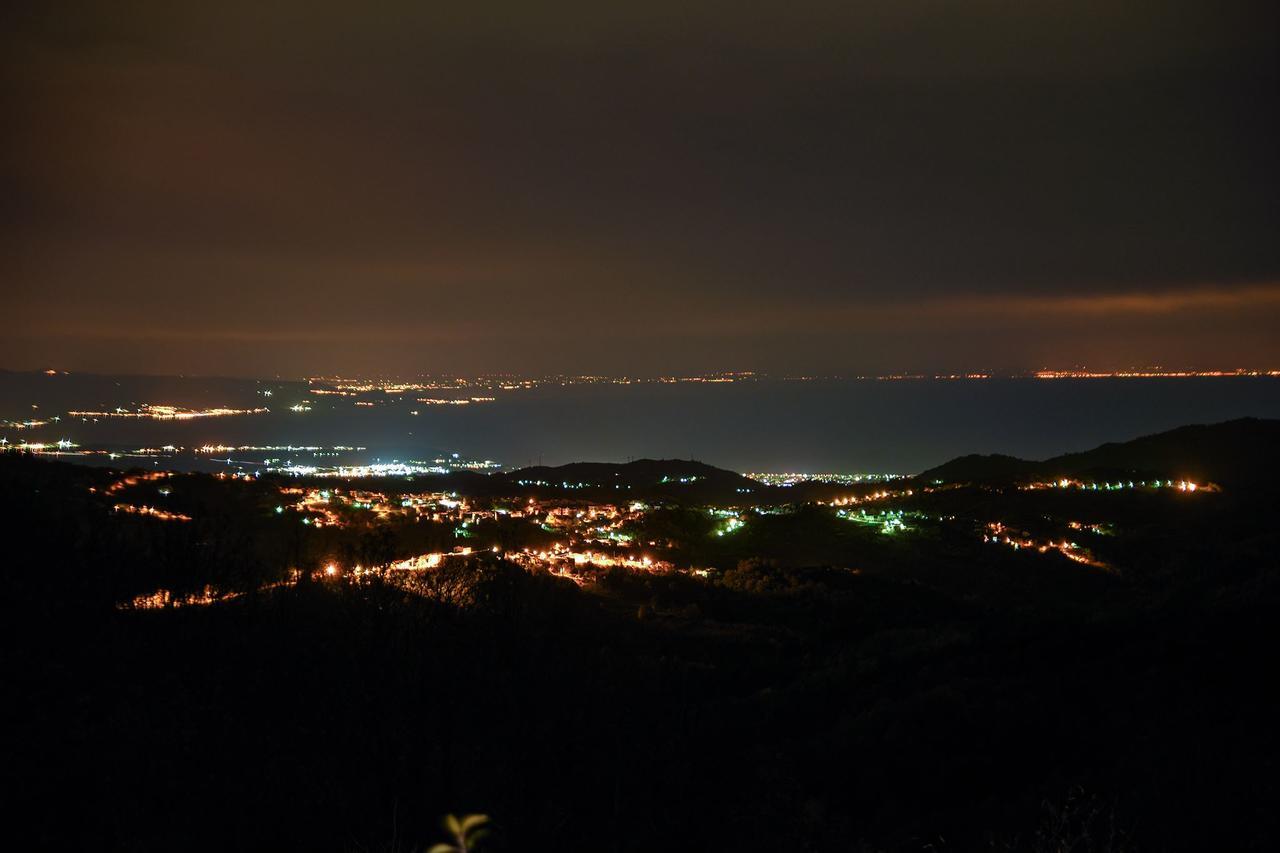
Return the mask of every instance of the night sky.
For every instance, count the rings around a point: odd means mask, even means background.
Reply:
[[[26,2],[0,12],[4,127],[0,149],[0,367],[257,376],[323,373],[768,371],[838,373],[1062,367],[1280,367],[1280,3],[1200,2],[750,2],[511,3],[148,2]]]

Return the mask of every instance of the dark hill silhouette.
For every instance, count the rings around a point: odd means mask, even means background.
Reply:
[[[958,458],[920,474],[920,480],[949,482],[1004,480],[1033,476],[1053,477],[1062,476],[1150,475],[1245,485],[1261,483],[1280,475],[1280,421],[1251,418],[1244,418],[1217,424],[1186,426],[1124,442],[1108,443],[1088,451],[1061,455],[1039,462],[998,455],[988,456],[971,455]]]
[[[805,500],[809,493],[803,490],[787,490],[763,485],[737,473],[696,461],[641,459],[626,463],[578,462],[557,466],[534,466],[507,472],[485,473],[461,471],[444,474],[421,475],[410,478],[389,478],[385,483],[375,480],[364,481],[369,487],[406,486],[427,490],[453,491],[475,497],[518,495],[557,495],[588,500],[617,500],[621,490],[630,499],[723,503],[740,500],[748,490],[754,500]],[[308,477],[303,482],[317,484],[342,482],[342,477]]]
[[[620,490],[637,499],[653,499],[722,502],[742,497],[740,491],[750,489],[758,497],[770,489],[737,473],[696,461],[643,459],[625,463],[603,463],[581,462],[557,466],[535,466],[492,476],[492,486],[504,485],[511,492],[534,485],[553,492],[571,491],[585,498],[616,498]]]
[[[741,487],[754,483],[737,473],[692,460],[662,460],[642,459],[626,463],[607,463],[585,462],[571,463],[559,466],[536,466],[522,469],[503,475],[509,481],[528,481],[539,480],[554,483],[580,483],[609,487],[616,483],[635,486],[649,486],[684,480],[707,483],[720,486]]]
[[[760,484],[737,473],[696,461],[641,459],[626,463],[578,462],[557,466],[534,466],[506,472],[484,473],[460,471],[443,474],[420,475],[410,478],[389,478],[385,481],[365,480],[370,487],[403,486],[407,483],[424,490],[454,491],[474,497],[527,494],[554,494],[585,499],[617,499],[619,490],[624,488],[628,497],[641,500],[658,499],[723,502],[741,498],[747,488],[757,500],[769,497],[795,499],[794,494]],[[303,477],[303,482],[318,484],[343,482],[343,477]]]
[[[962,456],[920,474],[920,479],[931,481],[960,482],[1004,481],[1035,473],[1037,463],[1011,456],[1000,454],[982,455],[978,453]]]

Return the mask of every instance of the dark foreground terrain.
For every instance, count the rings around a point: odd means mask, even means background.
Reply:
[[[281,505],[286,483],[189,475],[163,481],[170,516],[119,510],[156,482],[19,456],[0,457],[9,639],[5,645],[10,815],[43,848],[154,850],[423,850],[441,839],[442,813],[486,812],[494,826],[480,850],[1264,850],[1280,845],[1280,774],[1273,681],[1280,642],[1275,422],[1245,422],[1157,442],[1046,462],[961,459],[877,498],[868,486],[843,505],[829,489],[761,490],[751,508],[731,508],[742,482],[674,464],[575,470],[574,491],[545,470],[476,487],[472,503],[406,520],[355,500],[318,531],[307,510]],[[554,510],[615,513],[615,539],[652,544],[663,571],[588,565],[573,576],[516,560],[559,531]],[[645,510],[601,509],[588,478],[624,477]],[[418,551],[452,554],[423,572],[389,568]],[[525,519],[485,514],[495,501],[539,508]],[[669,486],[705,474],[693,503]],[[175,593],[155,607],[137,604],[158,588]],[[1228,459],[1203,451],[1230,440]],[[850,518],[859,500],[877,516]],[[434,486],[379,484],[384,492]]]

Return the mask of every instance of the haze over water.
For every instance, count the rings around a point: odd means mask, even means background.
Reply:
[[[3,430],[10,442],[69,440],[82,447],[124,449],[170,445],[340,445],[364,447],[360,461],[423,459],[450,452],[511,467],[579,461],[624,461],[634,458],[692,458],[739,471],[915,472],[967,453],[1006,453],[1040,459],[1192,423],[1208,423],[1246,416],[1280,418],[1280,378],[902,380],[760,380],[743,382],[550,385],[512,391],[460,391],[447,396],[490,395],[496,399],[465,405],[423,405],[417,398],[446,396],[443,392],[371,393],[353,397],[315,396],[304,382],[26,374],[0,374],[0,420],[61,417],[60,421],[32,430]],[[69,410],[131,408],[143,403],[271,409],[269,413],[177,421],[101,419],[96,422],[66,416]],[[299,402],[311,406],[310,412],[290,411]],[[190,467],[177,460],[159,466]]]

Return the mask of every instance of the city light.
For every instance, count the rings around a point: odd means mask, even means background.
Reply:
[[[187,420],[201,418],[262,414],[271,411],[266,408],[243,409],[225,408],[191,409],[177,406],[154,404],[145,404],[134,410],[119,408],[109,411],[95,411],[77,410],[69,411],[67,415],[83,418],[108,418],[170,420]]]

